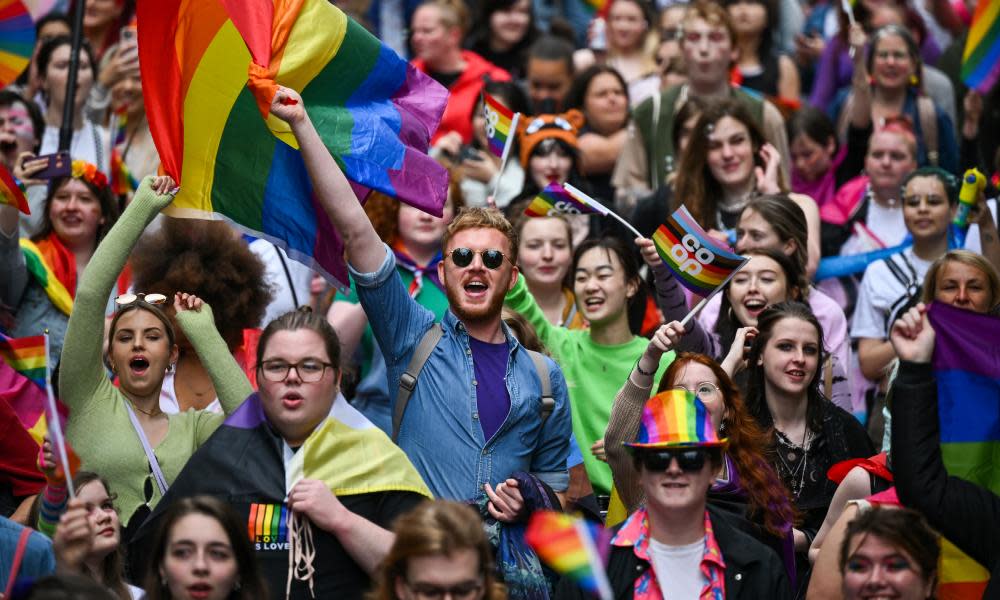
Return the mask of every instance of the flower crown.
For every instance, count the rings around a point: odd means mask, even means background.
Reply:
[[[108,180],[105,174],[98,169],[94,164],[81,160],[73,160],[71,164],[71,175],[75,178],[84,180],[100,190],[106,188],[108,184]]]

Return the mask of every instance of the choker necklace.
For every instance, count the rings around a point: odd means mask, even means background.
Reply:
[[[130,399],[129,403],[133,409],[141,413],[146,415],[151,418],[154,418],[163,414],[162,410],[159,409],[159,406],[156,407],[156,412],[143,410],[133,403]]]

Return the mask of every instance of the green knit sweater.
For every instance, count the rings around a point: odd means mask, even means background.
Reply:
[[[522,315],[536,330],[542,342],[562,369],[567,383],[572,410],[573,430],[583,455],[588,476],[596,492],[609,495],[612,485],[611,470],[607,464],[596,459],[590,451],[592,444],[603,437],[610,418],[613,401],[649,342],[644,338],[636,336],[624,344],[611,346],[599,345],[592,340],[589,330],[570,330],[550,324],[528,289],[522,276],[506,297],[505,304]],[[670,351],[662,360],[654,379],[653,390],[657,386],[661,376],[675,355]]]
[[[147,178],[138,189],[132,202],[96,250],[80,281],[61,356],[59,391],[62,400],[70,410],[66,436],[82,460],[83,468],[97,473],[107,479],[117,500],[123,525],[145,501],[143,490],[150,469],[138,435],[133,428],[125,405],[127,397],[108,379],[102,360],[106,303],[118,276],[135,244],[148,224],[173,198],[169,195],[159,196],[149,187],[151,179]],[[200,311],[182,311],[176,319],[209,373],[226,415],[234,410],[254,391],[216,329],[210,307],[205,304]],[[167,434],[154,451],[168,484],[174,480],[190,457],[224,420],[225,415],[190,410],[170,416]],[[159,490],[153,485],[153,497],[149,504],[152,508],[160,499]]]

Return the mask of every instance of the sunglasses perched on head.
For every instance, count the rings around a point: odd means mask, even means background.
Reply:
[[[666,471],[670,466],[673,459],[677,459],[678,467],[685,472],[700,472],[709,456],[718,456],[718,450],[699,447],[693,448],[686,448],[663,450],[643,450],[639,456],[639,460],[645,469],[652,472],[659,472]]]
[[[460,268],[468,267],[472,262],[476,254],[480,255],[484,266],[492,271],[500,268],[504,260],[510,260],[502,251],[495,249],[488,249],[480,251],[475,251],[468,248],[460,247],[451,251],[450,256],[453,263]]]
[[[167,303],[167,296],[157,293],[146,294],[142,293],[126,293],[116,297],[115,302],[118,307],[122,308],[137,302],[144,302],[153,305],[161,305]]]

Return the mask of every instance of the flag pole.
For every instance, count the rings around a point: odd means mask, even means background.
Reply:
[[[596,200],[568,183],[564,183],[564,188],[575,196],[596,208],[604,216],[609,216],[615,219],[630,231],[637,237],[646,238],[641,233],[636,230],[633,226],[616,213],[612,211]]]
[[[501,178],[511,149],[512,148],[519,119],[521,113],[517,112],[513,116],[508,137],[505,143],[497,178],[492,191],[491,195],[495,206],[496,200],[496,196]]]
[[[692,309],[688,313],[680,322],[681,327],[685,327],[690,320],[694,317],[707,305],[708,301],[721,291],[734,275],[746,265],[749,259],[748,258],[744,258],[743,262],[727,276],[725,280],[718,285],[711,293],[706,296]]]
[[[48,405],[48,415],[46,416],[47,428],[51,433],[52,441],[55,446],[57,459],[61,464],[66,480],[68,494],[70,499],[75,499],[75,492],[72,480],[72,475],[64,438],[58,413],[54,393],[51,382],[51,367],[48,360],[50,343],[48,330],[46,329],[43,335],[45,344],[45,383]]]

